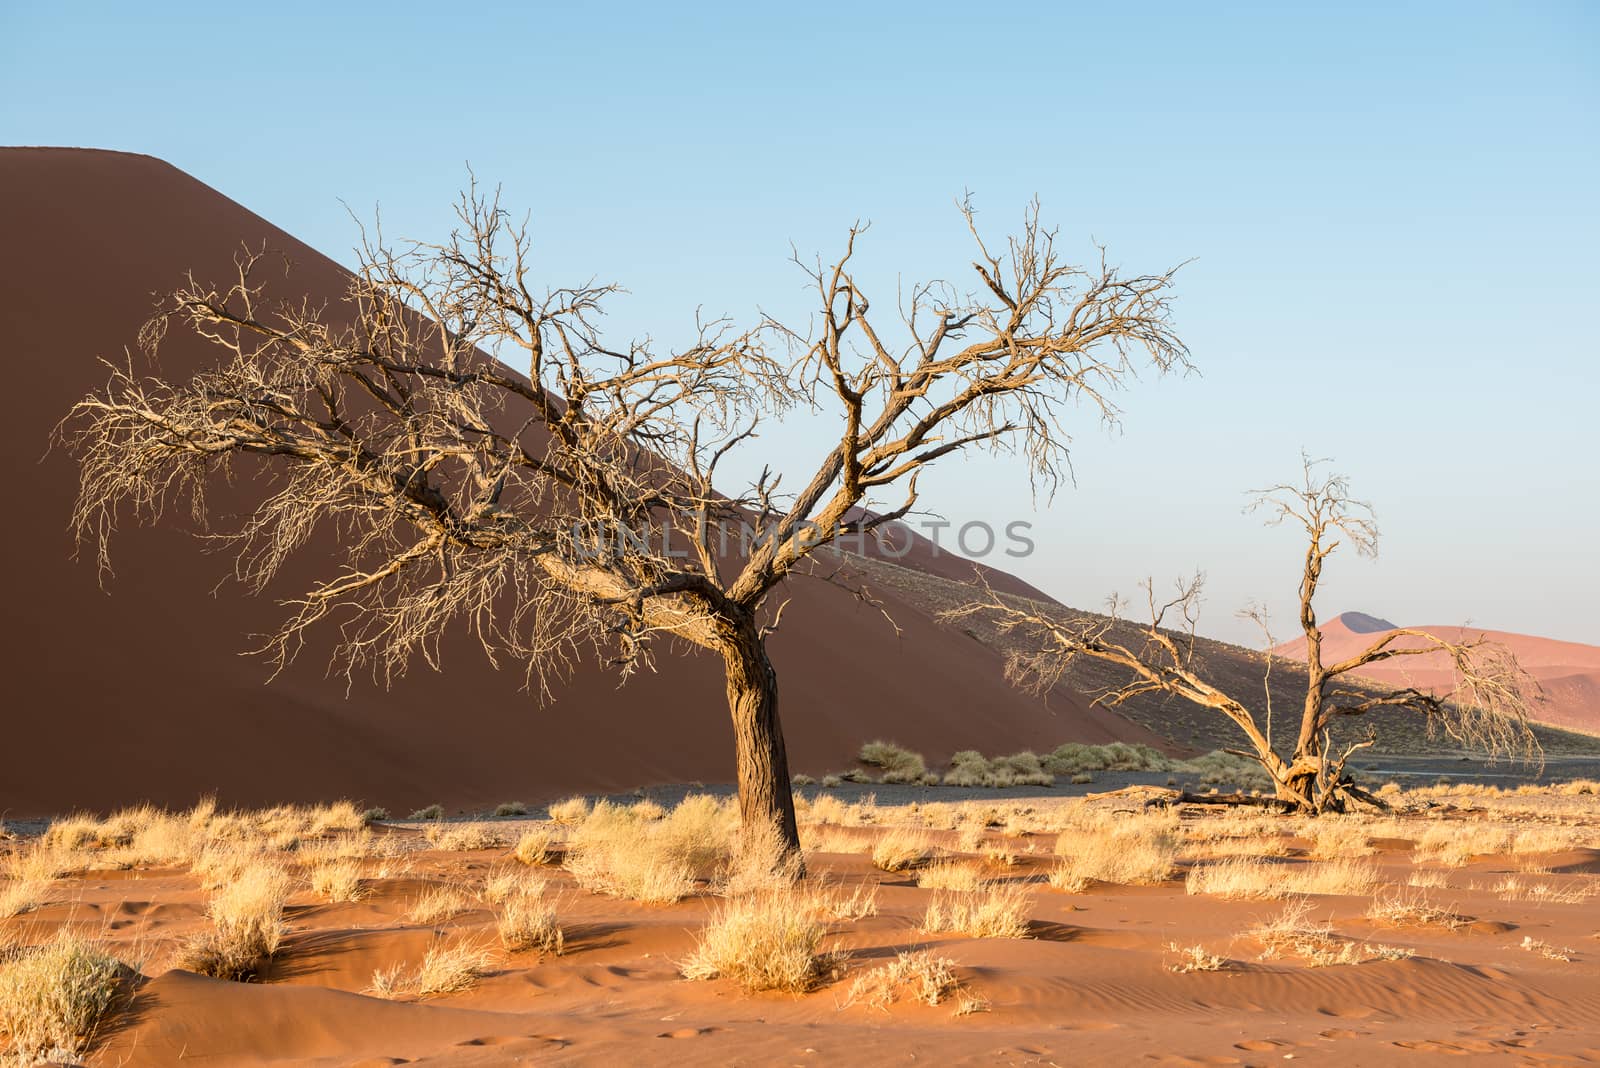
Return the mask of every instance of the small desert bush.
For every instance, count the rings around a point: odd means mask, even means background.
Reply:
[[[557,837],[552,831],[543,828],[525,832],[519,839],[512,853],[522,863],[532,866],[552,863]]]
[[[1301,898],[1288,904],[1280,914],[1248,932],[1263,946],[1262,960],[1296,955],[1313,967],[1356,964],[1375,959],[1388,960],[1401,959],[1414,955],[1409,949],[1346,939],[1334,934],[1330,922],[1311,918],[1312,906],[1309,900]]]
[[[1373,922],[1395,927],[1436,926],[1454,930],[1464,926],[1467,921],[1450,907],[1437,905],[1421,892],[1396,889],[1392,894],[1375,896],[1366,916]]]
[[[974,890],[982,880],[982,869],[974,863],[944,859],[930,863],[918,872],[917,883],[920,888],[943,890]]]
[[[876,741],[864,744],[857,758],[861,763],[881,769],[881,782],[912,784],[921,782],[927,773],[923,756],[888,742]]]
[[[833,922],[856,921],[878,914],[877,895],[878,885],[857,884],[847,895],[842,888],[823,888],[811,898],[810,905],[818,916]]]
[[[970,890],[936,892],[925,913],[922,926],[927,932],[954,932],[977,938],[1022,938],[1027,936],[1029,928],[1027,913],[1029,894],[1024,884],[993,881],[980,883]]]
[[[309,882],[313,893],[331,902],[352,902],[358,900],[362,895],[360,862],[353,859],[348,859],[321,863],[311,870]]]
[[[875,866],[887,872],[905,871],[925,863],[931,855],[932,847],[927,837],[921,832],[904,828],[895,828],[882,835],[872,849],[872,859]]]
[[[1307,820],[1300,834],[1310,842],[1310,855],[1319,858],[1332,859],[1344,857],[1368,856],[1375,852],[1369,841],[1367,828],[1359,818],[1324,816],[1313,820]]]
[[[1117,821],[1108,821],[1079,830],[1064,830],[1057,835],[1055,851],[1060,858],[1050,877],[1051,886],[1071,891],[1081,891],[1094,881],[1121,884],[1158,884],[1171,877],[1178,853],[1178,842],[1175,826],[1168,817],[1136,817]]]
[[[387,983],[381,983],[377,972],[374,977],[374,993],[386,986],[388,990],[381,996],[391,996],[395,993],[409,991],[423,998],[464,991],[473,986],[492,966],[492,958],[483,947],[461,941],[452,945],[437,943],[428,950],[419,966],[408,978],[401,979],[397,970],[391,969]]]
[[[1167,964],[1168,970],[1181,974],[1218,971],[1225,969],[1228,963],[1225,958],[1210,952],[1198,944],[1182,947],[1175,943],[1169,943],[1166,950],[1176,955],[1176,960]]]
[[[485,901],[495,904],[499,904],[518,894],[530,892],[540,895],[546,885],[546,880],[518,867],[504,867],[493,870],[486,876],[484,888],[481,896]]]
[[[590,805],[588,800],[582,797],[573,797],[549,805],[547,811],[549,819],[559,824],[577,824],[583,822],[590,813]]]
[[[628,810],[635,818],[648,821],[660,820],[667,816],[668,810],[659,802],[649,799],[645,799],[634,803]]]
[[[947,785],[957,786],[998,788],[1027,785],[1053,785],[1054,775],[1046,770],[1040,758],[1035,753],[1025,752],[990,759],[975,750],[964,750],[953,755],[943,781]]]
[[[1255,761],[1219,750],[1214,750],[1200,757],[1178,763],[1173,770],[1196,776],[1200,782],[1210,785],[1231,785],[1247,789],[1270,789],[1273,785],[1271,778]]]
[[[899,952],[895,961],[866,972],[856,978],[845,993],[842,1003],[845,1007],[857,1004],[887,1010],[895,1001],[906,998],[934,1007],[958,991],[960,984],[953,970],[956,962],[948,958],[936,956],[929,951]]]
[[[353,832],[363,829],[368,822],[365,811],[349,800],[341,800],[328,805],[313,807],[308,814],[307,823],[308,833],[313,836],[321,835],[333,831]]]
[[[1118,771],[1165,771],[1174,768],[1173,761],[1148,745],[1114,742],[1104,746],[1075,743],[1065,743],[1043,758],[1044,769],[1056,775],[1065,775],[1105,770]]]
[[[1230,899],[1265,899],[1307,894],[1318,895],[1356,895],[1369,893],[1378,882],[1378,870],[1373,864],[1356,860],[1295,864],[1273,864],[1247,857],[1235,857],[1191,867],[1186,880],[1186,889],[1189,894],[1203,894]]]
[[[821,795],[811,802],[807,810],[808,821],[819,824],[830,824],[841,825],[846,817],[849,807],[837,797],[832,795]]]
[[[1511,846],[1511,835],[1505,828],[1468,823],[1443,823],[1427,828],[1415,842],[1413,848],[1413,860],[1418,863],[1429,862],[1452,868],[1465,866],[1474,856],[1505,852]]]
[[[522,801],[510,801],[499,804],[494,811],[494,815],[501,818],[526,816],[528,812],[527,806]]]
[[[424,892],[412,905],[405,916],[409,922],[426,926],[435,924],[460,914],[474,907],[472,900],[463,894],[447,887],[435,887]]]
[[[435,803],[414,811],[410,814],[409,819],[415,821],[438,821],[444,818],[445,812],[442,805]]]
[[[362,814],[362,818],[364,823],[369,825],[376,822],[390,819],[390,813],[387,808],[380,806],[376,806],[367,808]]]
[[[444,851],[478,851],[499,848],[505,845],[505,839],[495,827],[481,823],[464,823],[455,825],[436,824],[426,830],[425,837],[437,849]]]
[[[41,837],[41,844],[48,848],[69,851],[75,851],[101,844],[101,825],[95,817],[87,813],[77,813],[52,822]]]
[[[839,787],[844,781],[842,776],[838,774],[825,774],[819,784],[826,789],[831,789]]]
[[[657,821],[641,821],[625,810],[602,801],[570,835],[564,864],[581,887],[597,893],[649,903],[671,903],[694,893],[697,868],[727,855],[726,834],[714,834],[706,805],[687,799],[669,818]]]
[[[835,957],[820,950],[828,929],[804,895],[788,890],[772,891],[728,901],[714,911],[689,958],[680,965],[683,977],[694,980],[728,978],[750,992],[772,990],[803,992],[813,988],[832,969]]]
[[[541,880],[537,885],[525,884],[504,900],[497,926],[502,945],[511,952],[537,950],[542,954],[559,955],[564,951],[564,932],[558,921],[556,903],[544,898],[544,885]]]
[[[290,879],[282,868],[273,863],[257,862],[240,870],[234,880],[221,888],[211,897],[206,911],[213,928],[191,938],[179,951],[178,966],[209,976],[226,979],[241,979],[253,974],[261,960],[276,953],[280,945],[284,929],[283,918],[284,905],[290,889]]]
[[[0,1048],[6,1055],[0,1062],[28,1065],[44,1061],[76,1063],[93,1041],[98,1026],[117,1002],[126,968],[121,962],[65,928],[49,943],[0,964]]]
[[[742,828],[738,837],[738,847],[716,875],[714,882],[717,892],[730,897],[783,889],[796,883],[802,875],[803,863],[799,855],[785,853],[785,844],[779,828],[775,823]]]

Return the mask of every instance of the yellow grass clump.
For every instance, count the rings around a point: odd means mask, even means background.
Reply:
[[[1375,896],[1366,916],[1373,922],[1395,927],[1416,927],[1435,926],[1453,930],[1464,926],[1468,921],[1451,907],[1438,905],[1418,889],[1396,889],[1392,894]]]
[[[257,862],[241,870],[233,881],[220,889],[211,897],[207,911],[213,929],[190,939],[179,951],[178,966],[217,978],[242,979],[253,974],[261,961],[277,952],[284,932],[283,911],[290,887],[289,877],[279,865],[268,862]]]
[[[474,905],[471,899],[456,890],[446,887],[435,887],[424,892],[413,904],[406,915],[410,922],[423,925],[433,925],[472,909]]]
[[[497,926],[502,945],[511,952],[536,950],[542,954],[559,955],[564,952],[565,936],[558,920],[556,903],[544,898],[544,882],[526,883],[504,900]]]
[[[886,1011],[895,1001],[905,998],[934,1007],[957,992],[961,986],[953,970],[957,962],[926,951],[900,952],[895,960],[858,976],[850,985],[841,1003],[845,1008],[859,1003]]]
[[[719,907],[700,933],[694,951],[681,965],[682,976],[693,981],[727,977],[749,992],[779,990],[800,993],[814,988],[833,968],[837,956],[820,951],[828,929],[808,897],[793,890],[779,890],[729,900]]]
[[[551,864],[555,858],[558,839],[554,832],[545,827],[525,832],[519,839],[514,848],[513,854],[521,863],[532,866]]]
[[[1188,894],[1202,894],[1231,899],[1266,899],[1300,895],[1363,895],[1371,892],[1379,880],[1378,870],[1372,863],[1358,860],[1315,862],[1300,864],[1274,864],[1246,857],[1235,857],[1191,868],[1185,881]]]
[[[482,823],[467,823],[448,825],[440,823],[426,829],[424,836],[436,849],[444,851],[479,851],[503,847],[507,843],[497,828]]]
[[[548,805],[548,818],[557,824],[574,825],[583,822],[590,813],[590,803],[584,797],[574,797]]]
[[[403,964],[374,972],[372,983],[366,992],[377,997],[390,998],[411,994],[424,998],[464,991],[473,986],[492,966],[493,958],[482,946],[465,942],[450,944],[439,942],[432,946],[414,971],[408,972]]]
[[[0,1048],[5,1053],[0,1062],[28,1065],[43,1061],[76,1063],[93,1042],[96,1030],[118,1001],[126,966],[77,934],[63,928],[53,941],[41,947],[26,951],[0,965]]]
[[[983,879],[982,868],[977,864],[942,858],[928,865],[918,871],[917,884],[920,888],[942,890],[974,890]]]
[[[716,799],[701,795],[688,797],[665,818],[653,821],[641,820],[624,809],[601,801],[569,835],[565,866],[581,886],[590,891],[648,903],[669,903],[693,894],[699,874],[712,872],[729,856],[732,827],[729,816]]]
[[[1019,883],[992,881],[980,883],[970,890],[936,892],[925,913],[922,926],[927,932],[954,932],[977,938],[1025,938],[1029,931],[1028,910],[1029,894],[1026,886]]]
[[[1413,951],[1403,948],[1344,939],[1334,933],[1330,922],[1311,918],[1312,904],[1307,898],[1300,898],[1289,903],[1280,914],[1256,927],[1250,933],[1263,947],[1260,959],[1272,959],[1290,956],[1299,957],[1312,967],[1321,967],[1356,964],[1371,960],[1394,960],[1413,956]]]
[[[879,838],[872,850],[872,859],[875,866],[887,872],[898,872],[908,870],[924,863],[930,858],[932,850],[931,844],[925,834],[909,828],[894,828]]]
[[[310,874],[310,884],[312,892],[330,902],[354,902],[364,895],[361,884],[361,864],[358,860],[348,859],[321,863],[313,868]]]
[[[1178,855],[1178,838],[1173,820],[1164,817],[1138,817],[1098,824],[1079,830],[1064,830],[1058,833],[1055,850],[1060,859],[1050,876],[1051,886],[1079,893],[1094,882],[1149,885],[1163,882],[1171,876]]]

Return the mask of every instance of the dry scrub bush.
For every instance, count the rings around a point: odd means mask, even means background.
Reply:
[[[1030,897],[1024,884],[993,881],[980,883],[971,890],[936,892],[929,904],[922,923],[923,929],[931,933],[954,932],[977,938],[1024,938],[1030,929],[1027,914]]]
[[[1062,830],[1057,837],[1054,850],[1060,858],[1050,877],[1051,886],[1079,893],[1093,882],[1148,885],[1162,883],[1171,876],[1177,858],[1178,844],[1175,821],[1165,815],[1102,821],[1082,830]]]
[[[213,930],[194,936],[180,948],[177,966],[216,978],[241,979],[253,974],[260,961],[278,952],[284,930],[283,912],[291,881],[282,868],[273,863],[257,862],[240,870],[234,880],[217,891],[208,904],[207,912]]]
[[[1251,858],[1239,857],[1201,865],[1191,868],[1186,879],[1186,892],[1192,895],[1202,894],[1230,899],[1266,899],[1308,894],[1319,895],[1356,895],[1369,893],[1378,883],[1378,870],[1372,863],[1353,860],[1297,864],[1271,864]]]
[[[811,801],[807,809],[807,821],[819,824],[829,824],[842,825],[849,808],[842,800],[832,795],[822,795]]]
[[[321,863],[312,869],[309,880],[312,892],[330,902],[354,902],[364,895],[361,884],[361,865],[358,860],[348,859]]]
[[[1571,948],[1558,948],[1542,940],[1535,939],[1531,936],[1525,936],[1519,947],[1526,951],[1536,953],[1546,959],[1565,962],[1571,962],[1575,953]]]
[[[958,752],[952,756],[949,769],[943,777],[944,784],[954,786],[1000,788],[1027,785],[1052,785],[1055,777],[1045,770],[1038,756],[1030,752],[1022,752],[1008,756],[989,759],[973,749]]]
[[[1355,964],[1374,959],[1393,960],[1413,956],[1411,949],[1348,940],[1334,934],[1331,922],[1311,918],[1312,904],[1308,899],[1300,898],[1287,905],[1282,913],[1248,932],[1264,947],[1260,959],[1273,959],[1291,955],[1301,957],[1309,966],[1318,967]]]
[[[917,884],[920,888],[940,890],[974,890],[982,880],[982,870],[977,864],[946,859],[942,859],[929,864],[920,870],[917,877]]]
[[[1229,785],[1247,789],[1270,789],[1274,786],[1271,779],[1256,761],[1219,750],[1214,750],[1200,757],[1178,763],[1174,770],[1197,777],[1199,782],[1209,785]]]
[[[519,839],[512,853],[521,863],[531,866],[549,864],[554,862],[557,837],[551,830],[541,828],[525,832]]]
[[[860,1004],[886,1011],[895,1001],[905,998],[931,1006],[936,1006],[959,990],[959,982],[953,971],[956,962],[948,958],[936,956],[929,951],[899,952],[895,961],[863,973],[853,981],[843,997],[842,1008]]]
[[[572,825],[581,823],[589,816],[590,808],[588,800],[582,797],[573,797],[549,805],[547,810],[549,819],[557,824]]]
[[[1416,863],[1430,862],[1453,868],[1465,866],[1474,856],[1500,853],[1509,850],[1512,835],[1504,828],[1491,825],[1468,823],[1442,823],[1427,828],[1414,844],[1412,856]]]
[[[1432,870],[1415,870],[1407,877],[1407,885],[1418,888],[1431,889],[1444,889],[1449,887],[1449,877],[1445,872]]]
[[[465,823],[456,825],[435,824],[424,832],[424,837],[437,849],[443,851],[479,851],[503,847],[507,843],[501,833],[494,827],[479,823]]]
[[[1075,743],[1063,744],[1044,757],[1042,762],[1045,770],[1056,775],[1108,770],[1115,771],[1167,771],[1176,766],[1174,761],[1147,745],[1115,742],[1104,746]]]
[[[766,891],[780,890],[791,886],[801,878],[803,865],[801,856],[786,853],[782,832],[776,824],[762,824],[741,828],[738,837],[738,848],[717,873],[713,881],[716,891],[725,896],[733,897]]]
[[[636,818],[649,821],[664,819],[668,810],[658,802],[648,799],[633,803],[628,810]]]
[[[1376,850],[1369,844],[1368,829],[1360,819],[1334,816],[1323,816],[1305,822],[1300,832],[1310,843],[1309,854],[1314,857],[1327,859],[1367,856],[1373,854]]]
[[[855,922],[878,913],[877,897],[878,885],[857,884],[847,895],[842,887],[822,887],[815,891],[810,903],[818,915],[832,922]]]
[[[1177,955],[1177,959],[1165,966],[1171,971],[1181,974],[1219,971],[1225,969],[1228,963],[1225,958],[1211,953],[1198,943],[1184,948],[1175,943],[1168,943],[1166,950]]]
[[[857,759],[862,763],[881,770],[881,782],[886,783],[916,784],[922,782],[928,773],[922,755],[905,749],[891,743],[876,741],[863,744]]]
[[[546,880],[523,869],[512,867],[503,867],[491,871],[485,878],[484,888],[481,896],[483,900],[493,904],[500,904],[519,894],[530,892],[536,894],[542,893],[546,885]]]
[[[829,827],[819,831],[805,834],[803,839],[807,851],[817,853],[856,854],[865,854],[871,852],[877,844],[873,838],[844,829]]]
[[[1437,905],[1422,892],[1397,889],[1390,895],[1376,895],[1366,915],[1373,922],[1395,927],[1434,926],[1454,930],[1465,925],[1468,921],[1450,907]]]
[[[437,821],[444,819],[445,811],[442,805],[435,803],[412,812],[408,818],[413,821]]]
[[[497,925],[502,945],[511,952],[536,950],[542,954],[561,955],[564,950],[564,932],[558,921],[556,903],[543,897],[544,883],[540,880],[536,885],[532,883],[525,884],[505,899]]]
[[[1530,881],[1518,876],[1507,876],[1487,888],[1503,900],[1521,900],[1544,904],[1575,904],[1584,902],[1595,893],[1597,888],[1593,885],[1571,884],[1564,885],[1551,883]]]
[[[28,1065],[43,1061],[76,1063],[92,1044],[97,1028],[116,1003],[126,968],[121,962],[65,928],[50,943],[22,953],[0,965],[0,1034],[4,1039],[2,1061]]]
[[[693,980],[728,978],[750,992],[772,990],[803,992],[815,987],[836,965],[837,954],[822,954],[820,947],[828,929],[812,899],[790,889],[762,893],[728,901],[715,910],[700,934],[694,952],[680,965],[683,977]]]
[[[375,971],[372,982],[366,993],[383,998],[393,998],[407,994],[427,997],[463,991],[474,985],[492,966],[493,958],[482,946],[463,942],[447,945],[439,941],[429,949],[415,971],[407,973],[403,964]]]
[[[437,887],[425,891],[413,904],[405,915],[409,922],[425,926],[433,925],[472,909],[474,905],[473,901],[458,891],[445,887]]]
[[[494,816],[501,818],[526,816],[528,812],[527,806],[522,801],[511,801],[498,804],[494,810]]]
[[[686,798],[664,820],[642,821],[626,810],[600,801],[568,838],[565,866],[583,888],[611,896],[650,903],[670,903],[693,893],[698,872],[712,871],[729,856],[733,817],[715,798],[699,795]]]
[[[322,835],[332,831],[354,832],[363,829],[368,822],[365,811],[354,802],[347,800],[341,800],[328,805],[311,808],[308,818],[308,831],[312,836]]]
[[[893,828],[878,839],[872,850],[872,860],[875,866],[886,872],[896,872],[905,871],[924,864],[932,855],[932,846],[926,835],[918,831],[902,828]]]

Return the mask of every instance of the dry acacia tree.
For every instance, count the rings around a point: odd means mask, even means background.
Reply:
[[[939,281],[914,288],[887,326],[851,275],[859,225],[834,264],[801,264],[816,292],[815,320],[802,330],[764,319],[748,330],[699,320],[687,345],[666,350],[647,340],[614,346],[596,325],[613,285],[537,286],[527,229],[474,187],[458,204],[459,225],[443,245],[366,242],[344,301],[326,308],[267,294],[265,254],[241,255],[236,276],[219,289],[189,277],[139,335],[151,359],[170,330],[190,330],[217,352],[216,367],[176,383],[140,374],[132,353],[70,414],[62,430],[82,468],[75,530],[107,563],[106,541],[124,509],[152,522],[179,497],[204,521],[208,481],[243,474],[259,500],[241,524],[208,535],[234,540],[238,578],[260,592],[318,529],[337,531],[338,558],[316,561],[327,573],[288,605],[287,618],[263,649],[282,666],[317,624],[331,628],[341,670],[372,670],[389,682],[418,656],[437,668],[440,637],[450,625],[468,626],[491,656],[519,660],[535,685],[597,653],[626,673],[675,641],[721,657],[737,746],[738,783],[743,820],[776,823],[789,850],[799,849],[773,668],[765,645],[782,612],[768,598],[802,564],[845,534],[866,535],[913,509],[918,472],[944,458],[981,448],[1025,457],[1037,485],[1052,489],[1067,467],[1066,412],[1080,407],[1113,420],[1113,394],[1145,360],[1162,371],[1187,366],[1187,350],[1168,322],[1172,273],[1128,276],[1101,261],[1088,269],[1063,262],[1034,205],[1002,254],[992,255],[962,204],[978,252],[971,292]],[[718,485],[718,467],[768,419],[799,409],[827,430],[797,489],[769,469],[740,493]],[[870,512],[880,494],[896,506]]]
[[[1257,761],[1273,782],[1279,807],[1312,814],[1344,810],[1347,797],[1383,806],[1353,782],[1345,769],[1350,755],[1377,743],[1372,731],[1336,753],[1332,726],[1344,717],[1358,717],[1382,708],[1420,714],[1430,731],[1494,755],[1535,756],[1539,746],[1527,722],[1540,690],[1506,647],[1477,636],[1453,642],[1424,630],[1402,628],[1385,632],[1359,652],[1333,664],[1326,663],[1314,603],[1326,559],[1346,542],[1360,555],[1376,556],[1378,533],[1370,505],[1352,498],[1346,476],[1322,473],[1323,462],[1303,458],[1303,481],[1255,491],[1249,510],[1267,513],[1269,524],[1292,523],[1302,526],[1308,539],[1298,594],[1299,624],[1306,640],[1307,684],[1288,756],[1281,754],[1273,734],[1271,675],[1274,645],[1261,610],[1248,612],[1267,632],[1265,704],[1261,718],[1239,697],[1207,681],[1196,655],[1195,634],[1203,577],[1179,582],[1171,599],[1161,602],[1147,581],[1148,622],[1134,625],[1121,618],[1122,602],[1113,597],[1110,616],[1058,616],[998,595],[951,612],[950,618],[983,618],[1021,640],[1021,650],[1009,657],[1007,675],[1020,684],[1045,691],[1061,681],[1078,660],[1096,660],[1125,669],[1127,681],[1096,696],[1097,702],[1115,706],[1143,694],[1170,694],[1225,715],[1244,735],[1248,748],[1227,751]],[[1370,665],[1410,656],[1450,662],[1455,683],[1443,693],[1411,687],[1387,688],[1350,679]]]

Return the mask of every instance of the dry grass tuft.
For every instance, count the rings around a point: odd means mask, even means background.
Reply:
[[[1363,895],[1371,892],[1379,880],[1378,870],[1372,863],[1355,860],[1335,861],[1300,864],[1270,864],[1257,859],[1237,857],[1193,867],[1185,880],[1188,894],[1203,894],[1230,899],[1266,899],[1300,895]]]
[[[515,896],[530,892],[536,895],[542,893],[546,885],[546,880],[522,868],[516,867],[502,867],[490,871],[485,878],[484,890],[481,895],[482,899],[493,904],[500,904]]]
[[[1367,828],[1358,817],[1323,816],[1313,820],[1307,820],[1300,832],[1310,843],[1310,856],[1327,859],[1368,856],[1376,851],[1370,844]]]
[[[602,802],[596,805],[581,825],[570,833],[564,865],[586,890],[648,903],[670,903],[691,895],[702,872],[708,877],[727,866],[736,814],[714,798],[704,795],[686,797],[665,819],[642,821],[627,810]]]
[[[717,874],[714,881],[717,892],[730,897],[783,889],[794,885],[801,877],[803,862],[799,855],[785,855],[785,844],[779,827],[775,824],[741,828],[738,848]]]
[[[1025,884],[993,881],[980,883],[971,890],[936,892],[925,913],[922,926],[928,932],[954,932],[977,938],[1026,938],[1030,929],[1027,914],[1030,896]]]
[[[436,944],[428,950],[418,968],[398,989],[412,992],[423,998],[468,990],[492,967],[493,957],[482,947],[471,943],[461,942],[452,945]],[[374,974],[374,991],[378,986],[378,973]],[[397,980],[391,975],[391,985]]]
[[[886,783],[916,784],[923,781],[928,773],[922,755],[884,741],[875,741],[864,744],[857,758],[861,763],[881,769],[881,782]]]
[[[960,984],[954,973],[955,961],[925,951],[899,952],[895,961],[863,973],[854,980],[844,995],[842,1007],[862,1004],[886,1011],[895,1001],[905,998],[931,1006],[936,1006],[959,991]],[[967,1012],[982,1011],[974,1007]]]
[[[541,881],[536,884],[526,883],[505,900],[497,926],[502,945],[511,952],[536,950],[542,954],[561,955],[564,950],[564,932],[558,921],[556,903],[543,897],[544,885]]]
[[[526,816],[528,812],[527,806],[522,801],[509,801],[498,804],[494,810],[494,816],[501,818]]]
[[[406,917],[409,922],[426,926],[433,925],[474,908],[473,901],[458,891],[445,887],[436,887],[423,893],[407,912]]]
[[[437,849],[444,851],[480,851],[505,847],[506,840],[498,829],[482,823],[463,823],[455,825],[436,824],[425,831],[424,837]]]
[[[1546,959],[1565,962],[1571,962],[1575,953],[1571,948],[1558,948],[1544,941],[1535,939],[1531,936],[1525,936],[1519,948],[1529,952],[1536,953]]]
[[[310,885],[313,892],[331,902],[354,902],[362,897],[361,875],[362,869],[359,861],[350,859],[322,863],[311,870]]]
[[[574,797],[548,805],[548,816],[551,821],[565,825],[575,825],[583,822],[590,814],[590,805],[587,799],[580,797]]]
[[[1264,947],[1260,959],[1272,959],[1295,955],[1313,967],[1321,967],[1356,964],[1375,959],[1388,960],[1402,959],[1414,955],[1409,949],[1346,939],[1333,933],[1331,922],[1311,918],[1312,904],[1307,898],[1299,898],[1286,906],[1282,913],[1248,932]]]
[[[978,864],[947,859],[941,859],[930,864],[920,870],[917,877],[917,885],[922,888],[940,890],[975,890],[983,878],[983,870]]]
[[[1375,897],[1366,915],[1373,922],[1395,927],[1435,926],[1453,930],[1463,927],[1469,921],[1449,907],[1437,905],[1418,890],[1396,890],[1394,894],[1386,897],[1381,894]]]
[[[207,910],[213,929],[191,938],[179,949],[178,966],[212,977],[235,980],[244,979],[254,974],[261,961],[277,952],[284,932],[283,913],[291,882],[286,872],[276,864],[258,861],[240,870],[236,878],[213,894]]]
[[[1201,945],[1197,944],[1182,948],[1176,943],[1169,943],[1165,949],[1177,955],[1177,959],[1165,965],[1168,970],[1182,974],[1198,972],[1211,972],[1223,970],[1229,965],[1227,959],[1211,953]]]
[[[551,864],[556,860],[558,839],[556,834],[549,829],[541,828],[526,832],[520,837],[513,850],[513,855],[522,863],[530,866]]]
[[[1166,881],[1172,874],[1178,856],[1178,837],[1171,817],[1136,817],[1135,818],[1102,823],[1080,830],[1063,830],[1058,835],[1055,848],[1060,860],[1050,876],[1050,885],[1073,892],[1080,892],[1096,881],[1121,884],[1153,885]]]
[[[827,929],[811,899],[793,890],[780,890],[730,900],[717,909],[701,932],[694,951],[681,966],[683,977],[693,980],[728,978],[750,992],[778,990],[800,993],[811,989],[835,968],[840,956],[820,951]]]
[[[932,854],[932,845],[926,835],[919,831],[905,828],[895,828],[884,834],[873,847],[872,858],[874,865],[880,869],[891,873],[909,870],[926,863]]]
[[[29,1065],[43,1061],[76,1063],[92,1044],[98,1027],[117,1002],[126,965],[69,930],[62,930],[51,943],[22,953],[0,965],[0,1035],[5,1035],[3,1062]]]

